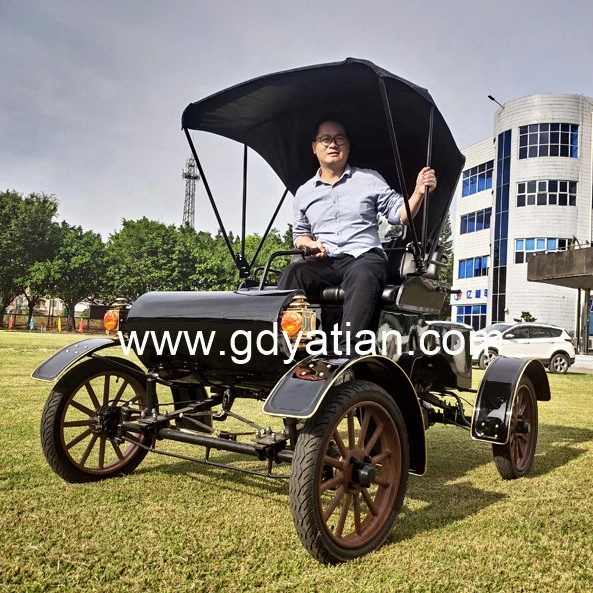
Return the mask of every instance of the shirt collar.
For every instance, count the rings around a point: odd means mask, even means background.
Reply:
[[[321,179],[320,174],[321,169],[319,167],[316,174],[313,179],[314,184],[316,187],[321,184],[329,185]],[[341,177],[336,183],[337,184],[343,179],[352,175],[352,169],[348,163]]]

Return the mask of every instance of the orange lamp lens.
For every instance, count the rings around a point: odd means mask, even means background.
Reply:
[[[293,312],[287,312],[283,314],[281,321],[281,327],[284,332],[290,337],[296,336],[302,327],[302,318],[300,314]]]
[[[117,328],[119,323],[119,315],[115,310],[110,310],[105,313],[103,321],[106,330],[112,330]]]

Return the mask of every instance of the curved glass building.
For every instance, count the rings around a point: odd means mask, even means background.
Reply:
[[[494,115],[494,136],[463,150],[467,160],[455,199],[455,218],[452,222],[455,254],[454,286],[463,292],[452,299],[451,319],[467,323],[478,329],[495,322],[515,322],[525,311],[541,322],[562,326],[574,334],[577,321],[577,290],[527,281],[527,258],[533,255],[590,245],[593,237],[592,160],[592,125],[593,99],[578,95],[542,94],[525,97],[507,102]]]

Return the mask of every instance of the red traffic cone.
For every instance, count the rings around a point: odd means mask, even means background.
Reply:
[[[81,318],[79,325],[78,331],[79,333],[83,333],[84,331],[84,320]]]
[[[14,319],[12,314],[9,315],[8,326],[8,330],[11,330],[13,326],[14,322]]]

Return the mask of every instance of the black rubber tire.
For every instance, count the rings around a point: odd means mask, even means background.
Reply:
[[[296,444],[290,480],[290,504],[294,525],[303,545],[315,559],[325,564],[333,564],[357,558],[380,547],[388,536],[401,508],[407,487],[409,466],[409,447],[405,422],[399,409],[392,397],[380,387],[371,382],[355,380],[334,387],[315,415],[306,422]],[[379,473],[366,486],[356,472],[365,471],[372,468]],[[338,525],[330,524],[333,518]],[[348,435],[344,440],[340,434]]]
[[[141,406],[146,406],[146,388],[141,376],[130,373],[108,361],[115,361],[144,373],[139,367],[124,359],[105,357],[85,360],[67,372],[57,383],[46,400],[41,419],[41,443],[46,459],[54,471],[67,482],[76,483],[92,482],[116,476],[130,474],[141,462],[149,451],[142,447],[126,442],[118,445],[104,435],[94,433],[91,429],[91,422],[97,410],[107,407],[116,407],[131,401],[136,402]],[[152,440],[134,433],[133,438],[149,447]],[[97,395],[96,387],[102,387],[102,391]]]
[[[511,414],[509,436],[508,442],[504,445],[494,444],[493,449],[494,460],[498,471],[501,477],[506,480],[516,479],[525,476],[531,471],[535,455],[538,432],[538,411],[537,400],[533,384],[528,377],[523,376],[519,383]],[[529,428],[527,432],[521,427],[524,422],[528,422]]]
[[[493,358],[497,356],[497,352],[493,349],[489,349],[483,352],[480,356],[478,361],[478,365],[480,369],[485,370]]]
[[[566,374],[570,365],[570,359],[566,354],[562,353],[556,353],[551,357],[549,364],[549,369],[551,373],[560,374]]]

